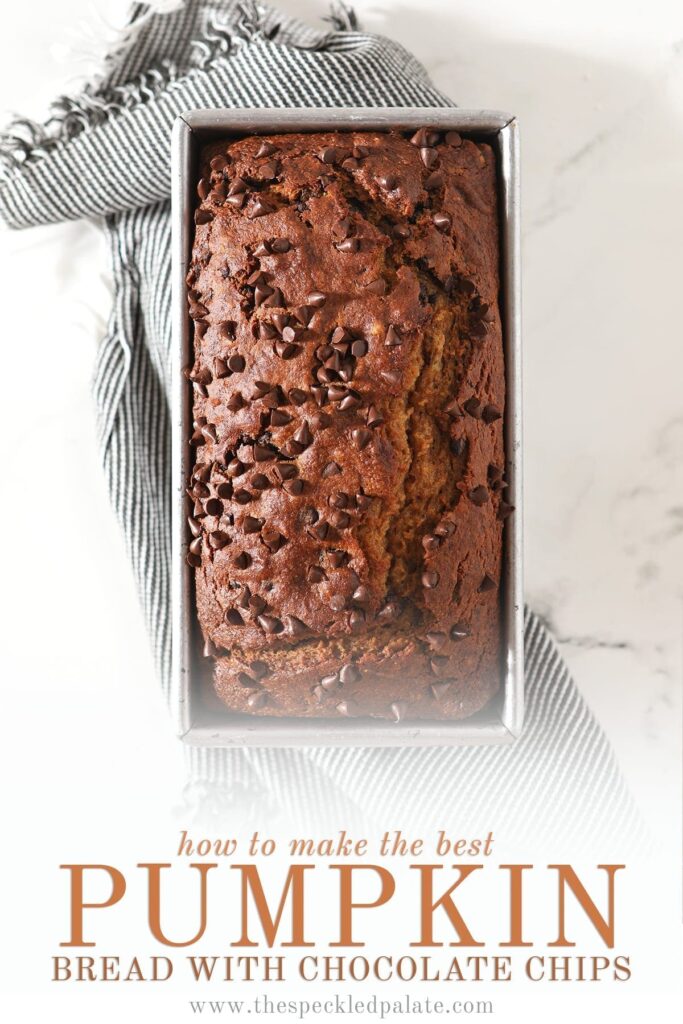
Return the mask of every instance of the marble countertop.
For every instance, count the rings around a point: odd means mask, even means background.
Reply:
[[[678,790],[681,732],[683,493],[683,353],[676,307],[681,271],[683,148],[683,8],[670,2],[587,2],[558,6],[536,1],[356,0],[365,28],[391,35],[415,51],[439,86],[463,106],[502,108],[519,116],[523,145],[526,590],[529,602],[549,622],[579,686],[609,735],[632,789],[650,820],[659,820]],[[94,770],[126,750],[120,772],[155,794],[162,776],[171,800],[183,781],[182,755],[164,716],[121,535],[110,511],[98,465],[89,383],[97,340],[103,332],[111,297],[105,248],[97,227],[81,223],[0,236],[7,385],[1,410],[0,457],[9,499],[2,503],[7,641],[0,653],[2,677],[14,679],[11,714],[24,728],[2,756],[24,760],[21,744],[29,740],[58,755],[75,786],[85,762]],[[0,44],[0,96],[6,109],[39,116],[52,95],[75,88],[121,15],[121,4],[100,0],[38,0],[6,10]],[[280,6],[313,19],[326,11],[323,3],[288,0]],[[156,779],[140,770],[151,761],[159,767]],[[33,766],[27,786],[38,785],[39,767]]]

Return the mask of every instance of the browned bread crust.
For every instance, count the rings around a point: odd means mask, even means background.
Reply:
[[[215,657],[215,689],[229,708],[250,713],[293,716],[464,717],[484,706],[498,689],[500,673],[499,591],[505,462],[503,445],[504,371],[498,300],[498,240],[495,159],[489,146],[424,130],[415,137],[376,132],[289,134],[214,144],[203,153],[194,245],[188,280],[190,311],[195,323],[194,399],[196,460],[189,488],[198,615],[209,653]]]

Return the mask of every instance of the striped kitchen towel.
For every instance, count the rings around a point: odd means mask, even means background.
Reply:
[[[263,5],[232,0],[188,0],[184,3],[134,4],[127,32],[106,60],[102,75],[73,97],[59,97],[45,125],[16,119],[0,138],[0,215],[14,229],[82,217],[101,218],[109,241],[115,288],[114,309],[98,354],[94,384],[102,459],[113,504],[124,530],[164,690],[168,695],[170,674],[171,483],[169,402],[171,363],[170,137],[173,121],[182,111],[199,107],[286,106],[452,106],[431,83],[425,71],[410,53],[386,38],[362,33],[350,8],[337,4],[325,30],[316,30]],[[412,749],[188,750],[192,778],[185,793],[189,805],[204,817],[242,814],[286,821],[407,825],[489,825],[510,834],[626,841],[642,835],[639,819],[605,738],[584,703],[539,619],[527,612],[525,637],[527,670],[527,721],[523,736],[511,747]]]

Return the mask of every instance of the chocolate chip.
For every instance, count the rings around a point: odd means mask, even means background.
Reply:
[[[468,414],[476,418],[481,418],[481,403],[477,398],[471,397],[463,403],[463,407]]]
[[[327,294],[320,292],[313,292],[306,296],[305,301],[307,305],[316,308],[322,307],[327,300]]]
[[[304,635],[308,632],[308,628],[298,617],[289,615],[285,617],[284,622],[288,632],[295,637],[300,637]]]
[[[331,673],[324,676],[320,681],[320,685],[325,691],[329,691],[337,687],[339,681],[339,677],[338,673]]]
[[[192,541],[189,545],[189,551],[193,554],[198,555],[201,553],[202,545],[202,538],[203,537],[199,536]]]
[[[512,505],[502,500],[501,499],[497,513],[497,518],[502,521],[512,514],[515,510],[515,506]]]
[[[355,428],[351,433],[352,438],[356,446],[359,450],[363,450],[368,445],[372,438],[371,431],[366,428]]]
[[[244,400],[239,392],[234,392],[228,399],[226,403],[227,408],[232,412],[239,411],[245,404]]]
[[[347,393],[343,399],[339,403],[339,409],[343,411],[349,411],[357,408],[361,403],[361,398],[357,394],[351,393]]]
[[[479,507],[484,505],[489,499],[488,489],[484,485],[480,485],[470,490],[468,496],[472,503]]]
[[[242,475],[246,472],[247,466],[238,459],[234,458],[226,465],[226,472],[232,477],[237,477]]]
[[[217,649],[215,645],[211,640],[207,638],[204,643],[203,650],[203,657],[215,657],[218,653]]]
[[[397,387],[401,381],[401,376],[400,372],[391,370],[380,370],[380,376],[392,387]]]
[[[342,701],[336,705],[336,711],[341,715],[345,717],[351,717],[356,706],[352,702],[344,700],[346,701]]]
[[[458,438],[456,439],[451,439],[450,444],[450,450],[453,455],[457,457],[461,456],[464,452],[468,443],[465,438]]]
[[[419,151],[421,159],[425,167],[430,170],[435,166],[438,161],[438,152],[435,148],[428,146],[422,146]]]
[[[258,473],[251,478],[251,486],[257,490],[266,490],[270,485],[270,481],[264,474]]]
[[[208,515],[219,517],[222,513],[223,509],[222,502],[216,498],[210,498],[205,505],[205,509]]]
[[[386,295],[387,283],[383,278],[379,278],[372,281],[365,286],[365,290],[373,294],[380,296]]]
[[[349,503],[349,496],[345,492],[332,492],[328,498],[328,504],[334,508],[341,509],[348,507]]]
[[[375,428],[381,425],[385,422],[382,414],[373,404],[369,408],[367,416],[367,425],[371,428]]]
[[[238,503],[243,505],[248,504],[252,500],[252,496],[250,492],[244,489],[241,489],[234,492],[234,500]]]
[[[224,617],[225,621],[230,625],[241,626],[245,623],[240,613],[236,608],[226,610]]]
[[[254,248],[253,253],[254,256],[261,258],[269,255],[271,251],[269,244],[265,240],[261,242]]]
[[[321,430],[330,426],[331,420],[329,416],[322,412],[313,414],[310,421],[315,430]]]
[[[267,693],[263,690],[259,690],[249,695],[247,702],[248,707],[252,710],[257,710],[265,707],[268,703],[269,698]]]
[[[212,549],[216,550],[220,550],[231,543],[230,537],[222,531],[214,531],[209,536],[209,543]]]
[[[216,358],[214,362],[214,375],[216,379],[222,379],[229,376],[230,371],[226,362],[220,358]]]
[[[272,289],[270,294],[263,300],[262,305],[264,307],[272,308],[277,307],[283,307],[285,304],[281,290],[276,287]]]
[[[274,346],[275,353],[282,359],[290,359],[301,352],[301,347],[292,343],[283,341],[277,341]]]
[[[402,340],[393,325],[390,325],[385,336],[384,343],[386,346],[393,347],[398,346],[402,344]]]
[[[263,140],[256,154],[256,158],[260,158],[265,156],[269,156],[276,152],[277,150],[276,146],[266,140]]]
[[[398,178],[394,175],[389,174],[378,177],[377,180],[380,186],[388,191],[392,191],[396,189],[398,185]]]
[[[281,620],[274,616],[270,615],[258,615],[257,621],[264,631],[270,634],[277,634],[283,631],[284,628]]]
[[[368,587],[362,584],[353,591],[352,598],[356,603],[363,605],[369,603],[371,595]]]
[[[307,573],[307,578],[310,583],[318,583],[323,581],[327,578],[322,568],[318,566],[309,566]]]
[[[487,574],[483,578],[478,588],[478,592],[482,593],[490,591],[496,589],[497,585],[496,581]]]
[[[242,192],[238,192],[240,193],[228,194],[225,203],[236,209],[240,208],[244,205],[246,198],[246,193]]]
[[[432,650],[439,650],[447,642],[447,636],[444,632],[429,632],[425,634],[425,639]]]
[[[268,161],[260,166],[259,171],[262,178],[268,181],[272,180],[277,176],[278,168],[276,161]]]
[[[451,217],[447,213],[439,212],[434,215],[432,219],[435,226],[438,230],[445,232],[449,231],[452,223]]]
[[[329,523],[323,520],[323,521],[318,522],[310,528],[310,533],[319,540],[325,540],[328,536],[330,529]]]
[[[471,632],[467,624],[463,622],[458,622],[452,626],[450,632],[450,636],[453,641],[456,641],[470,636]]]
[[[332,476],[341,474],[341,469],[339,465],[335,462],[328,462],[324,467],[321,474],[322,478],[328,478]]]
[[[202,201],[206,199],[211,189],[211,183],[206,179],[202,178],[199,182],[197,188],[197,193],[199,197]]]
[[[444,672],[449,662],[449,657],[442,655],[433,655],[430,659],[430,668],[433,674],[439,676]]]
[[[261,539],[271,553],[276,553],[286,543],[286,539],[276,528],[266,527],[261,530]]]
[[[360,240],[357,238],[348,238],[336,245],[337,250],[344,253],[356,253],[360,248]]]
[[[198,208],[195,212],[194,216],[195,224],[200,225],[206,224],[214,219],[214,214],[211,210],[203,208]]]
[[[255,399],[262,398],[272,390],[272,385],[265,381],[257,380],[254,385],[254,391],[253,396]]]
[[[348,622],[349,622],[349,626],[353,631],[360,629],[365,623],[366,619],[365,612],[361,609],[354,609],[350,612]]]
[[[227,363],[228,367],[232,373],[241,373],[245,368],[246,362],[243,356],[239,354],[233,354],[228,358]]]
[[[395,238],[402,240],[408,240],[412,235],[412,230],[406,225],[397,224],[392,228],[391,233]]]
[[[355,501],[356,505],[359,510],[365,510],[370,507],[374,499],[370,496],[362,493],[355,494]]]
[[[194,537],[200,536],[201,532],[201,524],[195,519],[191,517],[188,517],[187,521],[191,532]]]
[[[259,462],[273,461],[276,457],[276,453],[271,449],[258,443],[253,445],[252,449],[254,461]]]
[[[429,132],[425,127],[418,129],[410,139],[411,144],[419,148],[428,145]]]
[[[460,135],[457,131],[448,131],[445,135],[444,140],[447,145],[454,147],[460,147],[462,144],[462,139]]]
[[[210,164],[211,170],[217,173],[221,171],[226,167],[228,162],[225,156],[217,155],[211,159]]]
[[[273,253],[283,254],[287,252],[291,249],[291,241],[287,238],[280,238],[271,240],[270,247]]]
[[[293,435],[293,439],[296,443],[305,447],[309,446],[313,441],[313,436],[305,420]]]
[[[340,612],[345,608],[346,604],[346,600],[343,594],[333,594],[329,601],[329,605],[331,609],[335,612]]]
[[[367,146],[363,145],[355,145],[352,149],[352,154],[354,158],[360,160],[365,158],[370,155],[370,150]]]
[[[233,558],[233,565],[238,569],[243,570],[249,567],[251,563],[251,558],[249,554],[245,552],[241,552]]]
[[[298,470],[296,466],[286,463],[280,463],[274,468],[274,472],[277,478],[281,481],[289,480],[297,476]]]
[[[254,203],[249,212],[250,218],[255,218],[274,213],[275,211],[275,207],[263,199],[259,196],[257,196]]]
[[[351,522],[350,516],[346,512],[340,511],[335,511],[330,514],[330,521],[336,529],[341,530],[348,528]]]
[[[368,353],[368,342],[364,339],[356,339],[352,342],[351,349],[351,355],[355,358],[362,358]]]
[[[499,409],[493,405],[490,404],[483,407],[481,416],[485,423],[489,424],[501,418],[501,413]]]
[[[455,524],[449,521],[444,520],[435,527],[434,532],[437,536],[443,538],[451,536],[455,530]]]
[[[434,571],[425,571],[422,575],[421,579],[423,587],[426,589],[434,589],[438,585],[440,577],[438,572]]]
[[[439,171],[432,171],[427,177],[424,182],[424,186],[427,191],[432,191],[440,189],[444,183],[443,174]]]
[[[214,442],[214,444],[217,440],[217,433],[216,428],[214,424],[206,424],[201,428],[201,432],[207,441]]]
[[[339,152],[335,147],[329,146],[331,147],[326,147],[318,153],[319,159],[325,164],[332,164],[338,161],[339,156]]]
[[[186,562],[192,567],[197,568],[201,566],[201,556],[191,552],[188,552],[186,556]]]
[[[401,701],[391,703],[390,707],[390,711],[393,721],[397,723],[401,721],[406,715],[408,709],[406,703]]]
[[[247,191],[247,183],[240,177],[236,177],[231,183],[227,195],[232,196],[244,193]]]
[[[430,691],[435,700],[439,700],[446,695],[451,686],[451,681],[445,680],[447,681],[442,681],[436,682],[430,685]]]
[[[394,600],[388,600],[379,611],[377,617],[382,624],[386,624],[395,620],[400,615],[400,606],[398,602]]]
[[[298,496],[304,491],[304,482],[298,478],[283,482],[283,489],[289,494],[293,496]]]
[[[252,688],[255,682],[254,678],[244,671],[237,672],[237,680],[242,687],[248,688]]]
[[[245,516],[242,520],[242,529],[248,534],[259,532],[263,524],[263,520],[252,516]]]
[[[339,678],[342,684],[352,684],[360,680],[361,676],[361,672],[356,665],[352,663],[348,663],[339,670]]]
[[[293,314],[304,327],[308,327],[315,311],[311,306],[304,306],[295,307],[292,311]]]

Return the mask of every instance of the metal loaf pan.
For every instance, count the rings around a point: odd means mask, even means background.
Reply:
[[[430,746],[510,743],[520,734],[523,720],[523,633],[521,408],[520,244],[518,125],[513,116],[501,112],[442,108],[334,108],[326,109],[225,109],[193,110],[177,118],[173,132],[172,170],[174,367],[172,380],[173,398],[173,667],[172,698],[178,733],[189,744],[204,746],[309,746],[334,745],[363,746]],[[270,718],[237,714],[210,704],[210,669],[201,654],[201,638],[195,612],[193,572],[186,563],[187,543],[185,489],[191,468],[191,389],[181,371],[192,362],[192,340],[185,281],[191,253],[199,151],[206,142],[223,137],[237,138],[253,134],[334,130],[414,130],[423,126],[455,131],[493,146],[497,156],[501,238],[501,310],[503,321],[507,390],[505,430],[509,499],[517,512],[506,521],[504,531],[504,571],[502,580],[503,636],[501,691],[490,705],[469,719],[394,723],[370,719],[338,719]]]

